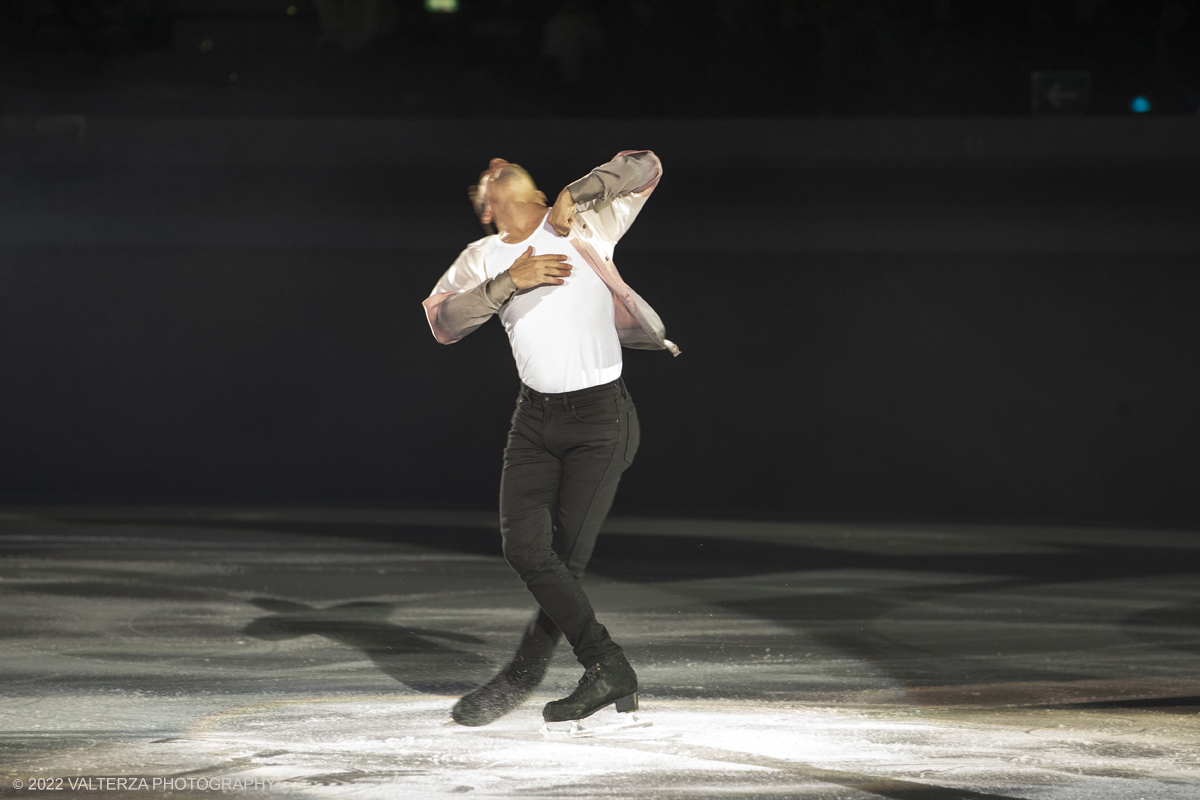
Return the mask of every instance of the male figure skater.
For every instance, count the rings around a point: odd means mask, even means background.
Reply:
[[[434,337],[443,344],[455,343],[498,313],[509,337],[521,384],[504,455],[500,495],[500,517],[504,557],[526,584],[541,608],[527,627],[513,660],[492,680],[460,699],[452,711],[453,720],[468,726],[486,725],[522,704],[542,681],[554,646],[564,634],[585,672],[572,695],[544,706],[545,722],[580,720],[613,703],[621,713],[637,710],[637,676],[620,649],[597,619],[580,582],[600,528],[612,504],[619,478],[634,458],[641,437],[636,411],[622,380],[621,346],[680,352],[664,335],[662,321],[621,278],[612,262],[613,248],[634,220],[662,175],[660,160],[650,151],[625,151],[562,190],[551,208],[526,169],[494,158],[469,193],[474,209],[489,235],[467,246],[423,303]]]

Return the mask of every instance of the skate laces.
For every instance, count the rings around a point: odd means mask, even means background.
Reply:
[[[600,669],[599,663],[586,668],[584,675],[582,676],[577,685],[582,688],[590,685],[599,679]]]

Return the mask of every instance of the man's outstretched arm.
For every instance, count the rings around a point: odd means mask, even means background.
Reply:
[[[626,194],[646,190],[656,183],[661,172],[661,163],[653,151],[625,151],[606,164],[596,167],[586,175],[566,187],[578,205],[607,202]]]
[[[588,174],[565,187],[559,195],[552,209],[549,222],[558,235],[567,235],[575,212],[595,208],[632,194],[649,194],[657,184],[662,174],[661,162],[651,150],[637,151],[623,151],[610,161],[591,170]]]

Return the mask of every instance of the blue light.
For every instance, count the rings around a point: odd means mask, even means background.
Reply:
[[[1133,99],[1130,108],[1136,113],[1144,113],[1150,111],[1151,105],[1148,99],[1143,96],[1138,96]]]

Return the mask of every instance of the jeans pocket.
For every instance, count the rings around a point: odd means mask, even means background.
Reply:
[[[640,425],[636,410],[636,408],[631,405],[625,413],[626,429],[626,439],[624,459],[627,464],[631,464],[633,461],[640,444]]]
[[[574,404],[570,407],[574,417],[584,423],[599,425],[616,425],[621,418],[614,399],[610,397],[604,397],[589,402]]]

